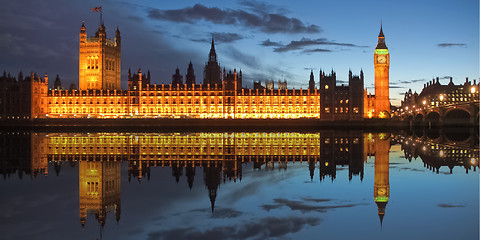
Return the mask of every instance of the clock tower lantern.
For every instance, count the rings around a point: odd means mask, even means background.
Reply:
[[[388,49],[385,43],[385,35],[384,37],[382,25],[378,37],[378,43],[375,49],[374,57],[375,79],[375,97],[374,116],[378,118],[389,118],[390,116],[389,86],[389,68],[390,62]]]

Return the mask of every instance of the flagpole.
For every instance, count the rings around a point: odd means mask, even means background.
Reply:
[[[100,25],[103,25],[103,21],[102,14],[103,13],[102,6],[99,7],[101,7],[100,10]]]

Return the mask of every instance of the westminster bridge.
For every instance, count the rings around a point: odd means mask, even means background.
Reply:
[[[410,90],[406,92],[400,108],[395,111],[394,115],[414,126],[448,126],[452,125],[465,126],[478,126],[479,122],[479,86],[474,79],[473,83],[467,79],[464,84],[454,85],[451,78],[449,84],[445,85],[440,84],[438,77],[437,80],[433,80],[426,84],[420,94],[414,93]]]

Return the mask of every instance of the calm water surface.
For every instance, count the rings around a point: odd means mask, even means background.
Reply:
[[[1,132],[0,137],[0,170],[3,178],[0,182],[0,239],[282,239],[479,239],[479,173],[478,130],[466,129],[462,130],[421,131],[394,133],[373,133],[357,131],[281,132],[116,133],[71,133]]]

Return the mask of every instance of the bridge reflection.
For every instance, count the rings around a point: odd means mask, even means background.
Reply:
[[[478,137],[474,131],[467,130],[466,137],[446,131],[423,131],[392,135],[388,133],[365,133],[361,131],[324,131],[311,133],[289,132],[167,133],[41,133],[20,132],[0,134],[0,171],[5,179],[17,174],[20,179],[26,174],[33,179],[38,175],[49,175],[49,166],[53,168],[57,176],[66,164],[79,169],[79,213],[82,226],[86,224],[87,215],[94,215],[100,225],[104,226],[107,213],[112,212],[118,222],[121,214],[121,163],[126,161],[128,181],[148,181],[152,173],[151,169],[157,167],[167,167],[171,169],[172,176],[177,183],[182,176],[187,177],[188,188],[192,188],[197,173],[201,170],[213,213],[218,189],[222,182],[241,180],[244,163],[252,163],[253,168],[266,170],[275,169],[287,170],[288,166],[287,162],[307,162],[310,179],[315,179],[315,170],[318,169],[320,181],[335,180],[338,167],[348,167],[349,180],[356,176],[363,181],[364,165],[371,156],[375,158],[375,167],[374,200],[377,205],[381,222],[390,196],[389,171],[389,157],[390,147],[395,144],[400,144],[406,159],[419,158],[424,162],[425,167],[437,173],[442,166],[447,166],[451,173],[455,166],[463,166],[467,172],[471,170],[475,171],[479,164]]]
[[[393,142],[401,144],[405,157],[409,161],[419,158],[423,161],[425,167],[439,174],[441,166],[447,166],[451,174],[455,166],[463,166],[467,172],[472,169],[475,171],[479,164],[479,140],[478,133],[474,128],[468,129],[456,128],[458,129],[432,129],[428,130],[422,129],[417,129],[409,134],[398,135]]]

